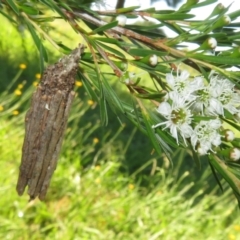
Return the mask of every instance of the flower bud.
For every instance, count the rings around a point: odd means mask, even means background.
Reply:
[[[226,129],[228,130],[225,130],[224,135],[224,139],[228,142],[230,142],[234,140],[235,136],[234,132],[230,130]]]
[[[194,51],[203,50],[212,50],[216,48],[217,46],[217,40],[215,38],[211,37],[207,38],[209,39],[206,39],[200,47],[194,50]]]
[[[228,15],[224,15],[219,19],[218,19],[217,23],[216,21],[212,28],[212,30],[218,28],[228,25],[231,23],[231,19]]]
[[[207,43],[208,45],[211,49],[215,49],[217,45],[217,42],[215,38],[210,37],[210,38],[207,39]]]
[[[181,6],[179,10],[183,11],[181,10],[187,10],[191,9],[191,7],[195,5],[200,1],[198,0],[187,0],[187,2]]]
[[[118,15],[116,18],[117,22],[118,20],[118,25],[121,26],[125,26],[126,25],[127,17],[124,15]]]
[[[221,14],[225,9],[224,5],[221,3],[217,4],[216,6],[208,18],[210,18],[217,15]]]
[[[230,154],[230,159],[234,161],[236,161],[240,159],[240,149],[236,148],[232,148],[234,149],[231,149]]]
[[[158,62],[158,58],[157,55],[154,54],[150,56],[149,60],[149,64],[152,66],[156,66]]]
[[[158,62],[158,58],[157,55],[153,54],[148,56],[147,56],[141,59],[140,60],[140,61],[149,65],[152,67],[155,67],[156,66]]]

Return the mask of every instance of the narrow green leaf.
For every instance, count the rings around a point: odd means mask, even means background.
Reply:
[[[39,2],[41,2],[52,10],[54,10],[51,4],[50,5],[50,1],[43,0],[39,0]]]
[[[145,56],[154,54],[158,56],[165,56],[169,54],[166,52],[162,52],[155,50],[148,49],[138,48],[133,48],[131,49],[127,52],[131,55],[137,56],[141,56],[143,57]]]
[[[44,17],[37,15],[31,16],[32,20],[33,18],[35,22],[52,22],[58,17],[45,17],[44,15]]]
[[[48,55],[46,49],[42,43],[42,41],[40,47],[40,48],[42,52],[43,57],[45,62],[48,62]]]
[[[84,61],[92,63],[93,62],[93,58],[91,53],[88,52],[84,52],[81,57],[81,60]]]
[[[77,73],[80,80],[81,79],[83,83],[83,85],[84,87],[90,98],[91,98],[95,101],[97,102],[99,101],[98,99],[97,92],[99,91],[94,90],[89,81],[84,75],[81,71],[77,71],[79,72]]]
[[[192,14],[182,13],[176,13],[172,14],[152,14],[152,17],[157,19],[160,20],[183,20],[195,17],[196,16]]]
[[[125,8],[120,8],[115,11],[118,13],[123,13],[130,12],[136,9],[140,8],[140,6],[133,6]]]
[[[235,11],[227,15],[232,19],[230,20],[233,20],[240,16],[240,10],[236,10],[238,11]]]
[[[41,42],[38,36],[35,31],[35,30],[31,24],[27,21],[26,22],[26,23],[31,34],[36,46],[37,46],[38,50],[40,50]]]
[[[48,61],[48,56],[46,50],[37,34],[36,34],[35,30],[31,24],[27,21],[25,21],[31,34],[36,46],[37,47],[40,54],[40,57],[46,61],[47,63]],[[44,64],[40,63],[41,68],[44,66],[42,65]],[[43,61],[42,59],[41,61]]]
[[[187,0],[187,2],[182,5],[179,9],[178,11],[180,12],[181,11],[187,11],[191,10],[193,6],[197,4],[198,0]]]
[[[167,94],[165,93],[157,93],[153,94],[135,94],[136,97],[144,99],[151,99],[158,100],[162,100],[165,95]]]
[[[207,73],[203,67],[197,64],[197,65],[199,68],[201,72],[205,79],[208,79],[209,74]]]
[[[167,144],[160,136],[161,135],[156,135],[156,137],[160,145],[169,161],[171,166],[173,166],[173,162],[172,157],[173,152],[172,150]]]
[[[57,45],[64,51],[60,51],[66,54],[71,54],[69,53],[73,50],[71,49],[65,45],[61,42],[57,42]]]
[[[32,7],[33,6],[20,5],[19,8],[27,14],[34,15],[35,15],[39,14],[39,10]]]
[[[208,62],[219,64],[230,65],[239,65],[240,63],[240,58],[225,57],[217,56],[211,56],[200,54],[194,54],[188,53],[187,55],[190,57],[202,60]]]
[[[14,23],[17,24],[17,22],[10,16],[0,9],[0,13],[8,19],[9,21]]]
[[[71,12],[73,11],[69,5],[61,1],[59,1],[59,5],[60,5],[64,8]]]
[[[121,52],[116,49],[113,48],[107,45],[100,42],[96,43],[103,48],[104,48],[110,52],[111,52],[116,55],[120,57],[125,59],[125,55]]]
[[[217,118],[213,116],[200,116],[194,115],[193,118],[195,122],[206,121],[212,120]]]
[[[237,124],[231,121],[230,121],[226,118],[221,118],[222,120],[228,123],[228,124],[232,126],[239,131],[240,131],[240,126]]]
[[[128,63],[136,66],[146,71],[155,75],[157,74],[161,76],[161,77],[165,76],[165,73],[169,73],[169,68],[167,68],[165,64],[168,63],[172,63],[172,62],[176,63],[176,59],[168,61],[164,61],[161,65],[160,61],[157,66],[154,67],[154,68],[140,61],[130,61],[129,59]],[[179,62],[181,62],[186,59],[185,58],[183,59],[178,58]]]
[[[42,45],[41,43],[39,50],[40,57],[39,62],[40,60],[40,72],[43,73],[44,71],[44,61],[43,50]]]
[[[171,141],[169,137],[168,139],[166,132],[162,131],[161,129],[157,129],[156,133],[158,134],[156,136],[162,148],[165,152],[165,153],[167,152],[172,154],[173,152],[171,148],[170,147],[170,146],[174,148],[175,149],[179,148],[179,147],[176,143],[175,138],[173,141],[173,137]]]
[[[108,118],[107,111],[106,100],[104,95],[104,91],[103,93],[102,91],[99,104],[100,108],[100,116],[101,122],[103,126],[108,124]]]
[[[152,124],[151,126],[149,116],[146,112],[142,112],[143,121],[145,125],[147,134],[151,141],[153,145],[155,150],[156,150],[159,155],[160,157],[162,153],[162,152],[158,141],[155,135],[155,133],[153,129],[152,128]]]
[[[196,8],[205,6],[218,2],[218,0],[205,0],[207,1],[203,1],[199,3],[196,5],[192,6],[192,8]]]
[[[157,10],[153,13],[160,14],[173,14],[177,12],[174,10]]]
[[[117,26],[118,25],[118,21],[115,21],[111,22],[103,26],[97,28],[93,31],[92,32],[91,34],[95,34],[101,32],[103,32],[107,30]]]
[[[228,183],[235,192],[236,193],[239,195],[240,193],[240,181],[234,174],[229,171],[227,165],[216,156],[208,155],[209,160],[213,166],[221,175]]]
[[[143,129],[141,124],[142,120],[139,118],[141,118],[141,114],[138,109],[137,106],[138,106],[136,102],[136,100],[133,96],[131,93],[131,95],[132,105],[131,105],[133,109],[129,109],[128,114],[134,115],[134,120],[136,119],[136,122],[135,120],[134,122],[132,118],[131,119],[135,125],[136,126],[142,131]],[[144,133],[146,134],[145,130],[144,128]],[[126,111],[126,108],[125,109]]]
[[[129,25],[127,25],[126,28],[130,30],[132,30],[139,34],[146,36],[147,36],[153,39],[156,38],[161,38],[165,37],[165,36],[163,32],[159,30],[155,30],[147,29],[139,28],[139,26]]]
[[[62,11],[54,1],[50,0],[38,0],[47,6],[51,8],[50,9],[56,12],[64,19],[66,19],[66,17],[63,13]]]
[[[113,89],[112,88],[109,84],[107,80],[104,76],[105,75],[102,75],[104,90],[104,94],[106,98],[108,101],[109,105],[113,105],[114,106],[123,113],[124,113],[124,110],[120,100]]]
[[[208,161],[209,164],[212,172],[215,178],[215,179],[221,190],[223,193],[223,188],[221,183],[219,179],[215,170],[215,169],[210,161]]]
[[[165,25],[161,23],[159,24],[153,24],[145,26],[141,26],[141,30],[145,30],[150,32],[153,33],[152,30],[154,30],[158,31],[160,27],[162,27]],[[128,24],[127,27],[128,28],[139,30],[139,25],[132,25]],[[159,32],[160,34],[160,31]]]
[[[239,40],[240,38],[240,34],[236,34],[236,33],[233,35],[228,37],[228,40],[235,40],[235,39]]]
[[[156,12],[156,9],[153,7],[145,9],[144,9],[141,11],[146,12],[151,12],[149,13],[153,12]]]
[[[229,166],[229,165],[228,163],[229,169],[233,174],[239,178],[240,178],[240,176],[239,165],[238,167],[231,165],[233,166]]]
[[[191,144],[189,144],[192,154],[193,159],[195,163],[199,170],[201,169],[201,162],[198,155],[194,149]]]
[[[112,44],[118,44],[118,41],[115,39],[110,38],[106,38],[102,37],[103,38],[99,37],[95,37],[94,40],[107,43]]]
[[[15,4],[13,0],[6,0],[6,1],[8,4],[17,15],[21,14],[20,13],[18,8]]]
[[[231,142],[234,147],[236,147],[240,148],[240,138],[236,138]]]
[[[95,62],[96,54],[96,53],[92,51],[91,52],[93,55],[93,59],[95,67],[95,73],[94,78],[92,81],[93,83],[97,82],[98,84],[98,85],[100,96],[98,99],[99,101],[100,110],[100,114],[101,124],[103,125],[107,125],[108,121],[107,110],[106,104],[106,100],[104,95],[103,84],[101,79],[99,66],[97,62],[96,60]],[[93,39],[86,37],[86,39],[90,45],[96,49],[97,48],[96,43]]]
[[[187,32],[179,26],[179,25],[174,22],[168,22],[164,21],[163,24],[165,26],[171,30],[178,34],[183,34]]]
[[[169,135],[167,131],[163,131],[162,129],[158,128],[154,130],[156,131],[156,132],[160,137],[163,141],[165,143],[176,149],[179,148],[179,145],[177,145],[176,140],[170,135]]]

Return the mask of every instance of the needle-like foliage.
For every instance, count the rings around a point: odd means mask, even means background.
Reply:
[[[108,110],[116,112],[116,118],[121,119],[124,115],[148,137],[157,153],[166,157],[171,161],[171,154],[177,148],[191,149],[193,158],[200,167],[202,155],[206,155],[214,176],[221,187],[219,175],[228,182],[236,197],[240,202],[240,153],[239,132],[240,105],[239,82],[240,49],[239,44],[240,31],[238,19],[240,9],[229,13],[230,6],[225,7],[216,0],[189,0],[177,10],[158,10],[154,8],[142,9],[138,6],[109,10],[93,10],[89,1],[65,0],[25,0],[19,1],[5,0],[0,3],[0,13],[6,17],[14,26],[24,25],[30,33],[39,52],[40,65],[42,72],[48,61],[48,53],[45,47],[46,40],[56,49],[62,53],[67,54],[80,43],[84,44],[86,48],[81,58],[80,70],[78,74],[82,81],[86,91],[93,100],[98,102],[100,109],[99,115],[103,125],[108,124]],[[56,39],[52,33],[52,23],[61,20],[65,20],[68,24],[79,36],[79,42],[73,42],[70,47],[60,39]],[[204,6],[212,7],[212,13],[203,20],[196,20],[190,10]],[[174,32],[176,37],[167,37],[168,30],[162,31],[163,27]],[[128,20],[141,19],[133,23],[129,24]],[[189,45],[193,43],[196,48],[189,50]],[[122,91],[126,92],[123,99],[122,95]]]

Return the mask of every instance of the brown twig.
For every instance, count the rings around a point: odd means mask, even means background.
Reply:
[[[192,67],[195,67],[198,71],[199,69],[197,65],[199,65],[198,64],[209,69],[215,70],[224,74],[222,69],[211,64],[191,57],[188,57],[188,54],[180,50],[175,49],[171,47],[167,46],[166,41],[167,43],[167,39],[152,39],[148,37],[144,36],[133,31],[119,26],[118,26],[111,28],[111,30],[109,30],[105,31],[111,34],[112,32],[118,35],[121,35],[137,40],[154,48],[164,50],[169,53],[169,55],[179,58],[187,58],[186,63],[190,62],[192,63]],[[83,20],[91,23],[97,26],[103,26],[107,24],[108,23],[104,21],[96,18],[87,13],[78,11],[73,11],[74,16],[75,16]]]

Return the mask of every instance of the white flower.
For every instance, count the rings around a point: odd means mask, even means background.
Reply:
[[[227,109],[230,113],[235,114],[239,113],[239,111],[238,107],[240,104],[240,95],[236,92],[234,90],[234,84],[229,81],[228,79],[222,78],[217,75],[213,76],[213,72],[211,75],[210,73],[210,84],[204,88],[201,89],[196,92],[197,96],[196,100],[192,106],[192,110],[198,112],[200,112],[203,116],[205,112],[206,115],[216,115],[214,116],[220,115],[224,116],[224,109]]]
[[[219,119],[215,119],[215,120],[204,121],[200,121],[196,126],[191,137],[191,143],[194,148],[202,155],[207,154],[210,149],[213,153],[212,146],[219,146],[221,143],[221,136],[219,133],[219,129],[222,125],[220,120]]]
[[[162,125],[166,125],[164,129],[169,128],[170,130],[171,135],[176,139],[178,144],[178,131],[182,137],[186,145],[186,138],[190,138],[192,134],[193,130],[191,126],[190,126],[192,119],[192,115],[190,110],[189,109],[189,102],[186,101],[186,98],[181,97],[175,92],[170,92],[169,95],[169,99],[172,101],[171,105],[167,102],[162,102],[159,106],[157,110],[159,113],[167,119],[167,121],[163,122],[151,127],[155,128]]]
[[[192,96],[192,93],[203,88],[204,87],[203,78],[199,76],[200,77],[195,77],[192,81],[189,79],[189,75],[188,71],[184,70],[183,70],[179,76],[179,71],[177,71],[177,76],[175,77],[170,73],[166,74],[166,80],[169,85],[172,89],[174,91],[179,93],[180,95],[185,97],[188,96],[188,101],[191,101],[195,99],[196,98]]]
[[[234,89],[234,84],[227,79],[226,78],[222,78],[217,75],[218,76],[212,76],[210,80],[210,82],[209,91],[212,97],[216,99],[217,102],[218,100],[218,108],[222,110],[219,110],[220,113],[221,111],[221,115],[224,115],[224,108],[230,112],[230,113],[235,114],[239,112],[239,109],[236,108],[240,105],[240,97],[239,93],[235,92]]]
[[[197,91],[196,94],[196,98],[191,108],[192,108],[192,111],[199,113],[201,113],[203,116],[205,111],[210,105],[210,101],[212,104],[212,106],[217,108],[216,104],[214,103],[215,99],[211,97],[208,87],[204,87],[204,88]],[[211,112],[211,108],[209,111]]]

